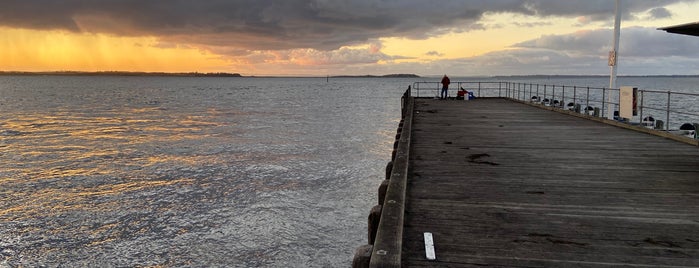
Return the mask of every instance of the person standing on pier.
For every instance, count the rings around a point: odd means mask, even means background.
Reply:
[[[440,95],[440,99],[447,99],[448,95],[448,87],[450,83],[450,80],[446,74],[445,74],[441,81],[442,87],[441,93]]]

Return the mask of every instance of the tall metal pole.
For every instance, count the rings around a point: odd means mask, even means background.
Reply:
[[[609,65],[611,70],[610,77],[610,82],[609,89],[617,88],[616,84],[618,55],[620,34],[621,16],[620,0],[615,0],[615,18],[614,39],[613,50],[609,54]],[[611,99],[611,89],[607,95],[607,119],[613,119],[613,111],[614,113],[613,105]]]

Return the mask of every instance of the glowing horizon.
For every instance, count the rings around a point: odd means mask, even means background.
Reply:
[[[59,30],[50,31],[19,29],[0,28],[0,47],[0,60],[3,71],[26,71],[30,72],[71,71],[123,71],[146,72],[212,72],[222,70],[229,64],[219,56],[203,50],[189,47],[159,47],[158,37],[122,37],[105,34],[75,33]]]

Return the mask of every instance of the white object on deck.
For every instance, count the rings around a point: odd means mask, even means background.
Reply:
[[[425,248],[426,254],[426,258],[429,260],[435,260],[436,258],[434,247],[434,243],[432,233],[428,232],[425,232],[424,235]]]

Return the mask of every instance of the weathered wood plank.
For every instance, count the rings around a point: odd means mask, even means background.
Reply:
[[[562,266],[593,267],[620,265],[643,267],[699,267],[699,150],[695,147],[672,140],[567,115],[556,113],[501,99],[482,99],[466,102],[417,99],[414,108],[407,197],[403,231],[403,267],[470,267],[483,266],[538,267]],[[427,261],[424,256],[423,232],[433,232],[437,261]]]

